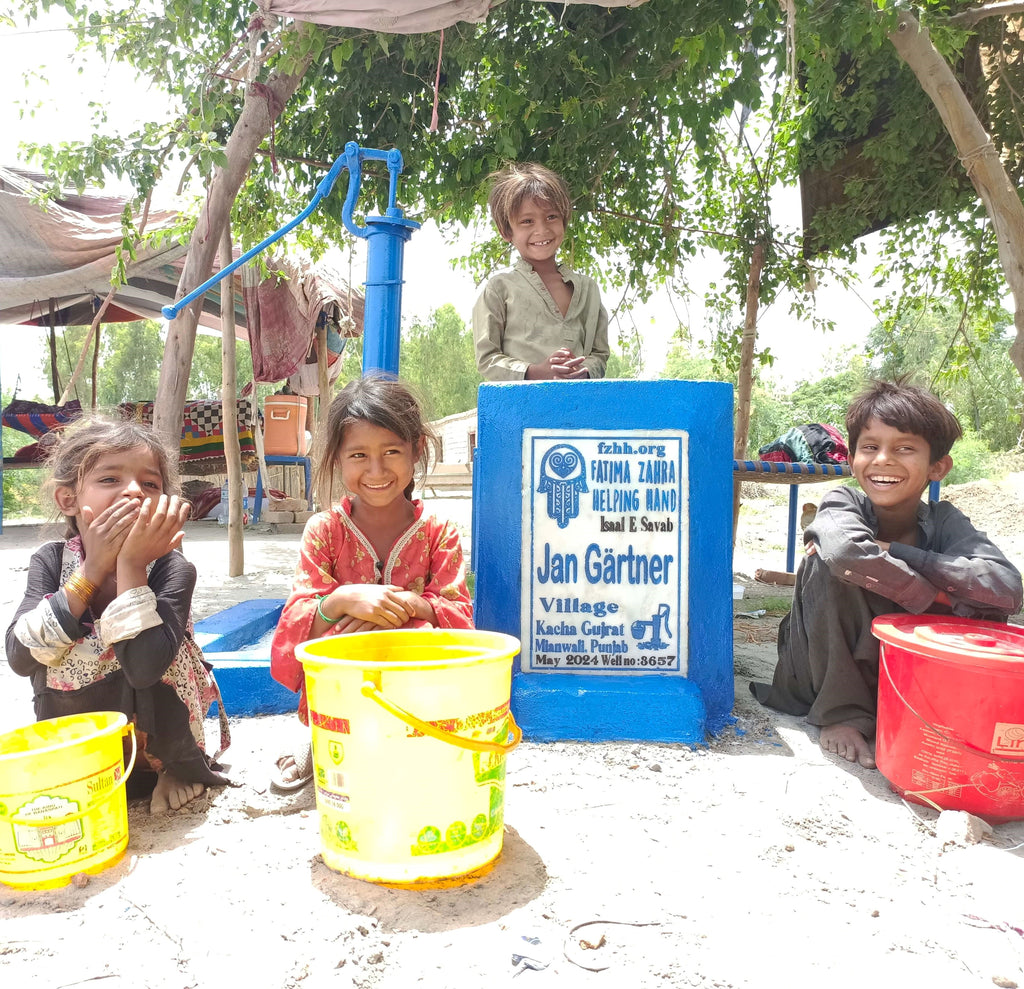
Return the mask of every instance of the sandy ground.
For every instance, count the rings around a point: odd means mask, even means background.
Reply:
[[[776,626],[791,592],[746,580],[756,567],[783,569],[784,489],[757,491],[744,508],[734,568],[746,592],[735,611],[769,610],[762,618],[735,618],[736,722],[705,747],[628,743],[523,743],[507,760],[504,850],[491,873],[471,884],[434,891],[392,888],[347,878],[323,866],[312,791],[284,799],[267,790],[267,765],[294,734],[295,719],[283,716],[235,721],[228,761],[236,787],[222,789],[165,818],[150,818],[145,803],[130,803],[130,842],[126,858],[84,885],[37,893],[0,888],[0,981],[5,986],[179,989],[208,986],[460,989],[487,985],[620,987],[923,986],[952,987],[1024,985],[1024,938],[1019,892],[1024,886],[1024,822],[1000,825],[979,844],[965,844],[951,816],[903,805],[880,775],[826,756],[801,721],[762,709],[748,696],[747,681],[771,677]],[[246,535],[246,577],[227,578],[224,530],[200,522],[188,529],[185,551],[200,567],[197,618],[249,597],[285,596],[299,535],[251,532]],[[1022,565],[1021,477],[950,495]],[[5,629],[23,587],[28,550],[40,540],[40,529],[8,525],[1,537],[0,623]],[[25,682],[0,668],[0,731],[32,720]],[[451,499],[435,507],[469,523],[469,499]],[[512,954],[535,956],[544,969],[515,968]],[[817,502],[825,486],[804,489]]]

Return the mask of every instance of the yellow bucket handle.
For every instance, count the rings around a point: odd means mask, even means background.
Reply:
[[[513,750],[521,741],[522,733],[509,709],[508,716],[508,730],[510,741],[503,743],[467,738],[447,732],[428,722],[422,720],[397,705],[385,696],[373,681],[367,680],[362,684],[361,693],[366,697],[374,701],[398,719],[421,732],[438,740],[467,750],[505,755]]]
[[[111,799],[126,782],[134,767],[137,754],[137,742],[133,723],[128,723],[122,730],[122,735],[130,733],[132,749],[129,764],[125,770],[120,781],[104,796],[100,800],[83,810],[56,819],[50,818],[44,820],[28,819],[0,813],[0,820],[5,820],[14,825],[33,827],[54,827],[79,820],[91,813]]]

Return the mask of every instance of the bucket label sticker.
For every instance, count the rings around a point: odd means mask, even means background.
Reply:
[[[83,828],[81,819],[54,826],[14,825],[15,844],[18,852],[28,858],[36,861],[52,863],[69,854],[83,837]],[[79,810],[79,804],[75,801],[58,796],[40,795],[14,811],[14,816],[26,819],[44,821],[49,818],[60,818]]]
[[[474,752],[472,760],[474,783],[486,793],[487,813],[479,812],[470,820],[453,820],[443,828],[433,823],[425,824],[419,832],[415,843],[410,848],[411,855],[418,856],[438,854],[472,846],[490,837],[503,827],[504,789],[506,763],[504,754]],[[507,725],[496,741],[503,742],[508,739]]]
[[[1024,799],[1024,781],[1015,770],[992,762],[982,770],[972,773],[970,781],[982,796],[1004,807],[1018,807]]]
[[[336,811],[343,811],[347,809],[351,800],[348,795],[332,791],[318,784],[316,788],[317,798],[325,805]]]
[[[102,796],[121,779],[123,768],[120,763],[108,771],[104,770],[85,782],[87,787],[89,797],[94,799]]]
[[[688,664],[688,606],[689,518],[688,433],[681,430],[564,430],[526,429],[523,433],[522,646],[521,669],[532,672],[551,671],[599,674],[686,673]]]
[[[505,720],[508,716],[509,700],[486,711],[455,717],[427,721],[433,726],[450,734],[454,734],[482,729],[486,730]],[[422,731],[411,726],[407,726],[407,737],[426,737]],[[476,732],[474,737],[480,733]]]
[[[1006,723],[995,723],[991,750],[992,754],[1024,756],[1024,724]]]
[[[318,728],[338,734],[350,734],[350,724],[348,719],[328,715],[312,710],[309,711],[311,724]]]
[[[316,774],[318,783],[336,793],[343,793],[346,789],[346,777],[344,773],[334,770],[329,767],[317,766]]]
[[[321,814],[321,838],[324,844],[342,851],[358,851],[358,845],[353,836],[349,824],[342,820],[334,821],[329,814]]]

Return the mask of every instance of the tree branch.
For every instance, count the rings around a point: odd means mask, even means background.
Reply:
[[[935,48],[929,34],[909,12],[902,12],[889,38],[900,57],[914,73],[925,92],[936,106],[945,127],[956,146],[961,163],[984,205],[996,235],[999,257],[1015,306],[1016,339],[1010,348],[1010,358],[1024,380],[1024,207],[991,141],[944,57]]]
[[[958,26],[971,27],[984,19],[991,17],[1007,17],[1015,14],[1024,13],[1024,3],[1019,0],[997,0],[999,1],[963,11],[944,19],[945,23]]]
[[[266,83],[254,83],[247,86],[242,111],[225,146],[227,164],[214,172],[208,192],[190,242],[178,288],[179,297],[186,295],[210,276],[224,224],[229,218],[235,198],[253,159],[253,155],[296,90],[311,60],[310,54],[293,75],[273,71]],[[165,351],[154,408],[154,428],[174,450],[180,442],[181,420],[202,300],[198,298],[169,323]]]

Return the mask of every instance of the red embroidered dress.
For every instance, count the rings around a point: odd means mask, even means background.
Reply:
[[[394,585],[419,594],[431,604],[441,628],[473,628],[472,606],[465,580],[465,563],[456,525],[424,514],[423,502],[414,499],[414,521],[394,543],[386,560],[380,560],[368,539],[353,522],[351,501],[346,496],[338,506],[314,516],[305,525],[292,591],[284,607],[270,648],[272,677],[292,691],[300,692],[299,717],[307,724],[307,707],[302,666],[295,656],[295,646],[309,639],[319,599],[343,584],[374,583]],[[402,628],[432,627],[423,619],[411,619]]]

